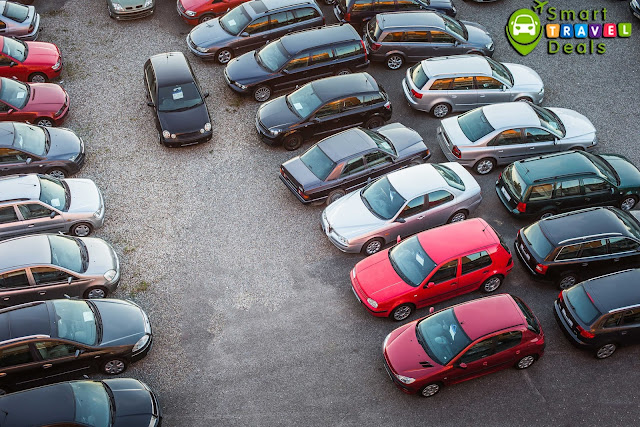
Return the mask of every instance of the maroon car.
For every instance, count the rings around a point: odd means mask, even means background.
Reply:
[[[26,81],[39,83],[43,83],[58,77],[62,70],[62,61],[60,52],[58,48],[55,44],[42,42],[25,42],[8,37],[0,36],[0,77],[14,78],[21,81]]]
[[[0,77],[0,121],[28,122],[41,126],[55,126],[60,125],[68,114],[69,106],[69,98],[67,93],[60,85],[49,83],[22,83],[12,79]]]

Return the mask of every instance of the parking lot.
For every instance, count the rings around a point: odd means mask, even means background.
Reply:
[[[258,104],[249,98],[240,98],[225,86],[222,66],[189,57],[203,89],[212,95],[207,99],[215,135],[212,142],[181,149],[167,149],[159,145],[151,108],[146,105],[142,69],[144,61],[152,54],[171,51],[189,52],[184,39],[190,28],[177,16],[175,0],[158,0],[156,16],[139,21],[117,22],[109,19],[104,0],[37,0],[33,3],[42,15],[42,40],[58,44],[64,59],[63,83],[71,99],[70,116],[65,126],[75,130],[87,142],[88,160],[79,177],[94,179],[103,192],[107,208],[105,227],[95,234],[114,244],[122,263],[123,278],[115,297],[133,299],[149,313],[154,329],[154,347],[146,359],[131,366],[126,374],[146,382],[158,393],[166,426],[254,426],[295,425],[332,426],[404,424],[409,425],[631,425],[639,420],[640,347],[623,348],[610,359],[600,361],[572,347],[555,324],[551,306],[559,291],[552,286],[533,282],[518,262],[500,290],[520,296],[538,316],[547,338],[546,355],[527,371],[507,370],[445,389],[431,400],[404,395],[392,384],[382,365],[381,340],[399,324],[370,316],[352,295],[348,272],[363,257],[340,253],[321,232],[319,222],[322,207],[302,206],[277,177],[279,164],[310,146],[308,142],[296,154],[264,145],[256,135],[254,119]],[[474,4],[456,0],[459,19],[482,23],[494,35],[497,61],[522,63],[535,69],[545,82],[545,105],[574,109],[590,118],[598,131],[599,152],[616,152],[640,165],[637,99],[640,94],[640,26],[624,1],[552,0],[550,5],[563,9],[608,8],[607,22],[633,22],[633,36],[608,40],[606,54],[547,54],[545,37],[534,52],[523,58],[509,45],[503,29],[510,14],[520,7],[532,7],[529,0],[504,0],[489,4]],[[393,119],[418,130],[433,153],[432,162],[446,161],[434,136],[439,121],[406,105],[400,84],[406,70],[391,71],[376,63],[367,70],[388,90],[393,106]],[[525,223],[509,217],[494,192],[497,171],[479,178],[484,200],[475,215],[484,218],[510,242]],[[436,305],[436,309],[479,297],[473,293]],[[330,6],[322,6],[328,23],[336,22]],[[421,309],[412,319],[429,312]]]

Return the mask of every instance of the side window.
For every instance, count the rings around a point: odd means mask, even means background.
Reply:
[[[0,102],[0,112],[7,112],[11,107],[7,104],[3,103],[5,102]]]
[[[491,146],[500,146],[517,145],[522,143],[521,133],[521,129],[510,129],[502,132],[495,137],[492,142]]]
[[[545,130],[537,128],[525,128],[525,139],[526,143],[532,143],[551,142],[555,141],[555,136]]]
[[[569,245],[562,248],[558,254],[555,259],[558,260],[564,260],[575,259],[577,256],[580,249],[581,244],[575,244],[573,245]]]
[[[266,31],[269,27],[269,16],[265,16],[255,20],[249,24],[247,26],[244,31],[250,34],[254,34]]]
[[[319,16],[318,12],[315,9],[311,8],[301,8],[303,9],[294,10],[293,12],[295,17],[294,21],[295,23],[309,20]]]
[[[434,43],[449,43],[453,44],[455,42],[455,38],[449,34],[445,32],[441,31],[432,31],[430,32],[431,38],[431,42]]]
[[[372,9],[373,1],[375,0],[356,0],[353,4],[350,12],[353,13],[371,10]]]
[[[470,90],[474,89],[474,86],[473,77],[457,77],[459,78],[455,78],[452,85],[451,90]]]
[[[623,315],[622,321],[625,326],[640,326],[640,309],[635,308],[637,309],[626,311]]]
[[[475,76],[476,85],[477,89],[498,90],[502,88],[503,84],[495,79],[491,77],[485,76]]]
[[[425,210],[424,201],[424,196],[420,196],[411,200],[407,204],[403,209],[400,215],[401,217],[406,218],[412,216],[421,212]]]
[[[338,59],[351,57],[356,55],[362,52],[362,45],[359,41],[355,43],[346,44],[339,46],[335,47],[335,58]]]
[[[30,350],[28,344],[21,344],[0,350],[0,367],[10,367],[24,364],[33,362]]]
[[[339,113],[343,100],[337,100],[339,101],[334,101],[324,105],[316,112],[315,116],[319,118],[330,116]]]
[[[358,157],[347,162],[340,176],[346,176],[363,171],[365,169],[364,162],[364,157]]]
[[[583,178],[583,184],[586,194],[598,192],[609,191],[611,187],[609,183],[599,178]]]
[[[428,31],[407,31],[404,33],[405,37],[404,41],[409,42],[419,42],[424,43],[428,42]]]
[[[459,362],[464,363],[471,363],[492,355],[494,352],[493,338],[489,338],[475,344],[464,354],[463,354],[459,360]]]
[[[31,272],[37,285],[44,285],[53,283],[66,282],[70,275],[64,271],[51,267],[31,267]]]
[[[606,239],[597,240],[588,242],[582,244],[582,251],[580,255],[581,258],[586,257],[598,256],[607,254],[607,243]]]
[[[5,207],[1,207],[0,210],[0,224],[10,223],[15,222],[19,221],[18,220],[15,210],[13,206],[9,206]]]
[[[59,342],[51,341],[43,341],[41,342],[36,342],[35,345],[37,351],[43,360],[48,360],[71,356],[75,354],[75,352],[78,348],[73,345]]]
[[[393,11],[395,11],[395,0],[374,0],[374,10],[378,12]]]
[[[391,32],[386,34],[386,36],[380,41],[389,43],[390,42],[399,42],[403,40],[403,37],[404,33],[402,32]]]
[[[611,315],[604,321],[602,328],[610,328],[618,326],[622,317],[622,313],[616,313]]]
[[[309,65],[313,65],[326,63],[332,60],[334,56],[333,53],[333,49],[330,47],[314,50],[310,55],[309,60]]]
[[[553,192],[553,184],[542,184],[540,185],[532,186],[528,201],[547,200],[552,198]]]
[[[436,207],[454,199],[454,196],[446,190],[439,190],[428,194],[428,208],[430,209]]]
[[[6,23],[2,20],[0,20],[0,29],[2,29],[6,28]]]
[[[561,181],[556,187],[556,197],[564,197],[571,196],[580,195],[581,191],[580,190],[580,180],[577,179],[573,180]]]
[[[342,111],[344,111],[359,107],[361,106],[362,102],[360,98],[356,96],[346,98],[342,100]]]
[[[637,250],[640,245],[637,241],[628,238],[622,237],[609,238],[609,244],[610,250],[612,254],[633,251]]]
[[[25,204],[17,205],[22,215],[25,220],[47,217],[51,214],[52,211],[44,206],[39,204],[34,203],[32,204]]]
[[[365,155],[365,159],[368,167],[372,167],[381,164],[389,162],[391,158],[388,153],[378,151],[370,153]]]
[[[0,164],[7,164],[16,163],[22,161],[23,157],[21,156],[22,152],[9,148],[0,148]]]
[[[455,259],[444,264],[432,275],[429,281],[437,284],[448,280],[456,278],[457,272],[458,261],[459,260]]]
[[[461,275],[492,265],[492,259],[486,251],[481,251],[481,252],[462,257],[461,262],[462,262],[461,269]]]
[[[444,79],[439,79],[434,82],[429,89],[430,90],[449,90],[453,81],[453,78],[448,78]]]
[[[379,93],[369,94],[362,96],[362,101],[363,105],[374,105],[383,101],[384,100],[381,94],[378,92]]]
[[[7,273],[0,274],[0,289],[10,289],[28,287],[29,283],[26,272],[25,270],[19,270]]]
[[[521,343],[522,339],[522,331],[511,331],[509,332],[503,333],[495,337],[495,353],[499,353],[506,350],[514,347]]]
[[[0,55],[0,66],[8,66],[13,62],[9,57],[2,55]]]
[[[293,70],[306,67],[308,62],[308,53],[303,53],[298,55],[290,60],[286,67],[287,70]]]
[[[292,11],[283,11],[270,15],[270,28],[275,29],[283,27],[292,24],[294,21],[294,17]]]
[[[398,11],[411,10],[416,10],[420,8],[420,7],[417,3],[412,0],[397,0],[397,9]]]

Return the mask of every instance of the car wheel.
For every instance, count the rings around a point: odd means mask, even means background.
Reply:
[[[77,237],[85,237],[91,234],[92,230],[92,226],[90,224],[82,222],[82,223],[75,224],[70,230],[70,234]]]
[[[232,52],[228,49],[222,49],[217,52],[216,57],[217,61],[221,64],[226,64],[231,60],[233,56]]]
[[[635,196],[626,196],[620,203],[620,208],[625,211],[628,211],[632,209],[636,204],[638,200]]]
[[[423,387],[420,391],[420,396],[423,397],[431,397],[438,393],[442,388],[442,384],[440,383],[431,383]]]
[[[520,97],[515,100],[517,102],[533,102],[531,98],[527,97]]]
[[[411,159],[409,163],[409,166],[414,166],[419,165],[424,163],[423,159],[422,159],[418,157]]]
[[[414,310],[414,307],[410,304],[402,304],[394,309],[391,313],[390,317],[396,321],[402,321],[410,317]]]
[[[491,172],[495,168],[495,164],[496,164],[495,160],[491,158],[483,158],[476,162],[473,168],[475,172],[481,175],[485,175]]]
[[[299,133],[295,132],[284,137],[283,141],[283,145],[286,150],[291,151],[298,149],[302,145],[303,141],[302,137]]]
[[[205,14],[199,18],[199,22],[200,24],[215,18],[215,15],[211,14]]]
[[[384,120],[382,117],[378,116],[373,116],[368,119],[367,120],[364,125],[366,129],[372,129],[377,128],[383,125],[384,125]]]
[[[351,70],[347,68],[343,69],[342,69],[337,72],[336,75],[346,75],[351,74]]]
[[[64,179],[67,175],[67,173],[64,169],[60,168],[51,168],[46,174],[50,176],[59,179]]]
[[[384,242],[382,239],[378,238],[374,238],[365,243],[365,244],[362,249],[362,253],[366,256],[369,256],[374,254],[378,252],[383,248]]]
[[[437,118],[443,118],[449,114],[452,108],[448,105],[450,104],[443,103],[439,103],[434,106],[432,110],[432,115],[436,117]]]
[[[346,194],[344,190],[340,189],[336,189],[329,193],[329,194],[326,201],[327,205],[329,205],[345,195]]]
[[[503,279],[503,277],[499,275],[494,275],[486,280],[482,285],[480,290],[484,293],[490,293],[495,291],[501,286]]]
[[[127,365],[125,360],[120,358],[113,358],[103,363],[102,368],[102,372],[109,375],[116,375],[120,374],[126,370]]]
[[[447,223],[451,223],[464,221],[467,217],[467,215],[468,215],[466,211],[461,210],[456,212],[448,219]]]
[[[33,73],[28,77],[29,82],[38,83],[45,83],[49,80],[48,79],[46,75],[42,73]]]
[[[35,125],[40,126],[46,127],[50,127],[54,126],[54,124],[53,120],[49,118],[42,117],[37,119],[34,122]]]
[[[557,282],[559,288],[563,290],[567,289],[571,287],[577,283],[579,279],[577,274],[572,272],[568,272],[570,273],[565,273],[561,275]]]
[[[595,353],[595,357],[598,359],[604,359],[610,357],[617,349],[617,345],[614,343],[608,343],[601,346],[597,349]]]
[[[263,102],[267,100],[271,97],[271,90],[269,86],[263,85],[258,85],[254,90],[253,95],[255,100],[259,102]]]
[[[527,355],[529,356],[525,356],[518,361],[515,365],[517,369],[526,369],[533,365],[536,361],[536,357],[532,355]]]
[[[99,299],[104,298],[106,297],[108,293],[107,289],[101,286],[95,286],[97,287],[93,287],[86,290],[83,296],[84,299]]]
[[[394,70],[401,68],[404,62],[404,58],[400,55],[396,54],[393,54],[387,58],[386,64],[389,69]]]

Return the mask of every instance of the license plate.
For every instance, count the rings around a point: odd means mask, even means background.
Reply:
[[[511,201],[511,197],[508,193],[504,187],[501,187],[501,191],[506,199],[507,201]]]
[[[566,313],[565,309],[563,308],[561,311],[565,319],[571,328],[572,326],[573,328],[573,322],[569,319],[567,314]]]
[[[358,301],[359,302],[361,303],[362,302],[358,295],[353,287],[352,286],[352,290],[355,296]]]

